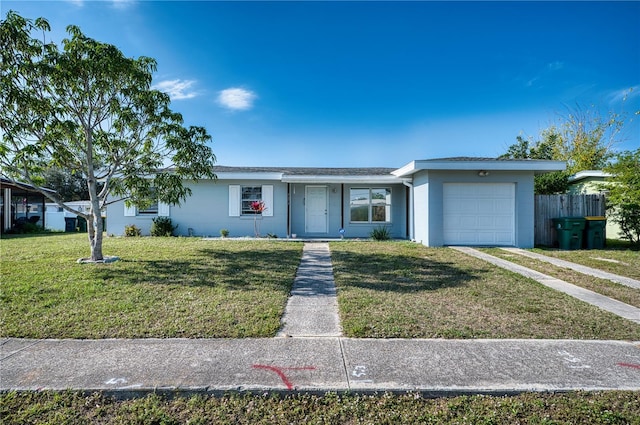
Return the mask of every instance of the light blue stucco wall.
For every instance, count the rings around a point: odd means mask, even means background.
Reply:
[[[281,237],[287,237],[287,184],[276,181],[252,180],[219,180],[215,182],[211,180],[202,180],[197,182],[187,182],[186,185],[192,189],[192,195],[179,206],[171,206],[169,216],[174,224],[179,225],[175,234],[185,236],[189,235],[189,229],[193,229],[193,234],[197,236],[220,236],[220,229],[228,229],[231,237],[254,236],[254,218],[250,216],[229,217],[229,185],[259,186],[264,185],[273,185],[273,196],[272,217],[260,217],[260,233],[264,235],[271,233]],[[122,235],[126,225],[134,224],[142,230],[143,235],[149,235],[153,216],[136,216],[132,217],[124,215],[124,206],[122,202],[108,206],[107,212],[108,234]]]
[[[339,229],[344,228],[346,238],[368,238],[372,230],[381,226],[387,226],[393,238],[406,238],[407,223],[406,218],[406,190],[404,185],[391,184],[312,184],[292,183],[290,187],[291,205],[291,233],[296,234],[298,238],[303,237],[328,237],[335,238],[340,237]],[[349,206],[350,188],[391,188],[391,223],[351,223]],[[305,229],[305,198],[307,186],[323,186],[327,188],[328,198],[328,232],[323,234],[307,233]]]
[[[415,239],[427,246],[440,246],[444,245],[443,232],[443,183],[515,183],[515,245],[522,248],[530,248],[534,246],[534,171],[491,171],[488,176],[480,177],[476,171],[450,171],[430,170],[417,172],[414,176],[414,193]]]

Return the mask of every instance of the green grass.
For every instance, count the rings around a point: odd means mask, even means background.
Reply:
[[[607,245],[609,248],[598,250],[582,250],[570,251],[544,248],[538,248],[531,250],[537,253],[562,259],[623,276],[635,279],[640,281],[640,251],[629,249],[630,244],[619,241],[607,240]]]
[[[560,279],[573,284],[593,291],[636,307],[640,308],[640,290],[623,285],[604,279],[598,278],[581,273],[577,271],[556,266],[540,260],[534,259],[515,253],[510,253],[498,248],[489,248],[481,250],[489,254],[526,267]]]
[[[193,338],[216,337],[273,337],[280,326],[280,320],[301,256],[302,244],[290,244],[265,241],[206,241],[194,238],[104,238],[104,254],[120,256],[121,260],[111,264],[76,264],[78,258],[88,256],[88,243],[84,234],[52,234],[37,236],[18,236],[1,239],[2,305],[2,336],[29,338],[109,338],[182,337]]]
[[[231,394],[222,397],[200,396],[168,398],[157,395],[150,395],[141,399],[117,401],[99,394],[86,395],[70,392],[62,393],[44,392],[10,393],[0,394],[0,415],[6,425],[31,423],[118,424],[264,424],[493,424],[625,424],[640,425],[640,404],[638,392],[609,391],[605,392],[578,392],[554,394],[525,393],[515,396],[465,396],[431,399],[416,394],[340,395],[330,393],[324,396],[308,395],[275,396],[271,395]]]
[[[640,340],[640,325],[631,322],[544,286],[532,280],[448,248],[428,248],[409,242],[339,242],[330,244],[343,330],[348,337],[397,338],[520,338]]]

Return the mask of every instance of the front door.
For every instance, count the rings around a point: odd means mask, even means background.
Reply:
[[[327,233],[327,217],[327,186],[306,186],[305,217],[305,227],[306,233]]]

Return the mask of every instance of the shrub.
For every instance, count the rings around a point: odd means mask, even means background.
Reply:
[[[141,230],[135,225],[126,225],[125,227],[125,231],[124,233],[125,237],[137,237],[141,236]]]
[[[374,240],[379,241],[383,241],[390,240],[391,236],[390,232],[388,228],[384,226],[380,226],[374,229],[373,229],[369,236]]]
[[[229,230],[227,229],[221,229],[220,232],[220,236],[223,238],[225,238],[229,236]]]
[[[150,230],[151,236],[165,236],[163,237],[173,236],[173,232],[178,226],[174,226],[170,218],[162,216],[164,217],[159,217],[153,218],[152,223]]]

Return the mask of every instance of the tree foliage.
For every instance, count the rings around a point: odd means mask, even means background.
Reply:
[[[568,188],[568,177],[580,171],[587,170],[602,170],[614,155],[614,147],[625,124],[625,115],[611,112],[604,118],[595,107],[587,108],[576,106],[560,118],[559,124],[551,126],[541,131],[538,140],[525,139],[521,136],[516,137],[518,142],[508,147],[507,152],[500,158],[554,160],[565,161],[567,165],[566,170],[539,175],[535,177],[535,194],[550,194],[565,193]]]
[[[625,151],[617,155],[614,162],[603,169],[612,176],[607,179],[605,187],[609,192],[607,196],[607,207],[609,210],[609,218],[619,225],[622,232],[622,237],[629,240],[636,246],[640,247],[640,147],[634,151]]]
[[[62,48],[45,40],[50,27],[45,19],[28,20],[11,11],[0,24],[0,49],[2,57],[0,84],[0,128],[2,135],[0,146],[0,165],[5,176],[41,187],[45,183],[46,170],[56,167],[84,179],[92,211],[84,213],[65,206],[62,197],[41,191],[49,198],[71,212],[87,219],[92,260],[102,260],[102,223],[100,212],[107,204],[122,201],[144,208],[156,201],[177,205],[192,193],[183,184],[183,179],[214,178],[213,167],[216,158],[208,144],[212,139],[203,127],[184,127],[181,114],[171,111],[169,95],[151,88],[152,76],[156,69],[156,61],[148,57],[128,58],[115,46],[99,42],[84,35],[77,26],[67,26],[69,37],[62,42]],[[33,33],[42,34],[42,39],[36,38]]]

